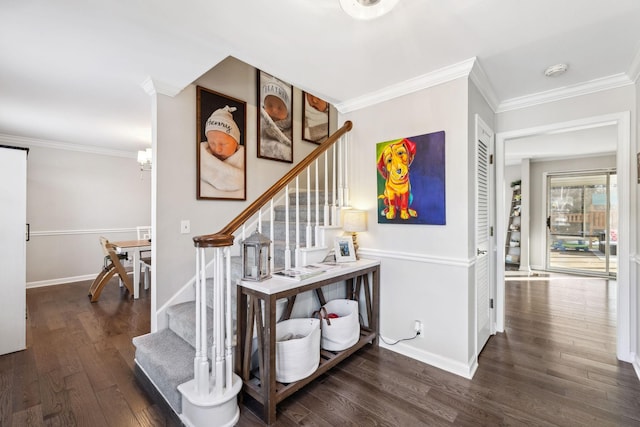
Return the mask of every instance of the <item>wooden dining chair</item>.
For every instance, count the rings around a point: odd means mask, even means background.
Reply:
[[[100,241],[105,257],[104,265],[101,271],[90,286],[89,295],[92,303],[98,301],[98,300],[103,288],[116,273],[132,297],[134,295],[132,282],[126,271],[122,265],[118,254],[116,253],[114,248],[107,239],[101,236]]]
[[[150,249],[149,251],[142,251],[140,254],[140,265],[135,268],[140,268],[143,273],[139,276],[144,278],[144,290],[149,289],[150,283],[150,275],[152,268],[152,258],[151,253]],[[138,240],[151,240],[151,226],[136,226]]]

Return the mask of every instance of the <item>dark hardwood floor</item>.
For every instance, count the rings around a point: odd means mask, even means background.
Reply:
[[[508,281],[506,286],[507,310],[506,332],[490,338],[480,358],[480,366],[472,381],[461,378],[384,349],[366,348],[283,402],[278,407],[278,426],[394,426],[485,425],[640,426],[640,383],[631,365],[617,360],[615,354],[615,283],[593,278],[560,278]],[[90,304],[87,295],[89,281],[28,290],[28,350],[0,356],[0,426],[155,426],[176,425],[146,395],[134,380],[132,337],[149,331],[149,294],[143,291],[140,300],[132,301],[114,283],[106,287],[98,303]],[[262,422],[242,405],[239,426],[260,426]]]

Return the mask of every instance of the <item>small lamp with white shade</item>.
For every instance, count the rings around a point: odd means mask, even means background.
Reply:
[[[366,211],[362,210],[354,209],[345,209],[343,216],[343,230],[352,236],[354,247],[356,254],[357,259],[359,259],[358,252],[357,233],[362,232],[367,230],[367,220]]]

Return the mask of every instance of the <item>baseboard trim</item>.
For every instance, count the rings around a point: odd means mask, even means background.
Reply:
[[[380,347],[393,351],[421,362],[438,368],[468,379],[472,378],[477,368],[477,363],[474,362],[466,364],[419,349],[402,342],[395,345],[388,345],[382,339],[379,342]],[[382,337],[385,341],[394,341],[390,338]]]
[[[88,274],[90,275],[85,275],[62,278],[49,279],[47,280],[28,282],[26,284],[26,288],[36,288],[56,285],[65,284],[83,281],[91,280],[95,279],[97,274]]]

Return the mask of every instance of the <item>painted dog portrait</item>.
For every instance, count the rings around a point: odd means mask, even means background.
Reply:
[[[416,152],[416,145],[410,140],[405,138],[397,142],[392,143],[386,146],[379,157],[377,167],[380,174],[385,180],[384,192],[379,196],[383,201],[385,207],[381,213],[388,219],[395,219],[399,213],[401,219],[409,219],[409,217],[417,217],[417,212],[409,207],[412,201],[413,196],[411,192],[411,188],[409,172],[410,166],[414,159]]]
[[[398,139],[377,144],[377,178],[378,223],[423,224],[446,225],[445,206],[445,145],[445,135],[443,131]]]

